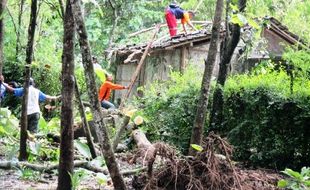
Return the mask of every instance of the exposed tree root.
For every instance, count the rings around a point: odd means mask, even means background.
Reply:
[[[249,190],[276,189],[275,184],[279,179],[279,175],[266,175],[266,172],[260,171],[249,172],[249,170],[243,170],[235,166],[230,159],[232,154],[232,147],[224,140],[220,137],[212,133],[208,136],[201,152],[197,153],[196,157],[177,157],[173,149],[167,145],[160,143],[153,144],[148,146],[148,149],[143,151],[148,163],[148,175],[141,175],[133,179],[133,187],[136,189],[152,190],[161,189],[165,189],[169,190],[173,189],[180,190],[186,189],[197,190],[202,190],[206,189],[211,190]],[[165,162],[153,172],[153,167],[154,161],[157,155],[165,158]],[[153,152],[150,154],[146,152]]]

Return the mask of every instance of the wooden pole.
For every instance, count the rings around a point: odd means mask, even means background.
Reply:
[[[143,33],[156,29],[156,25],[155,27],[152,27],[140,30],[140,31],[135,32],[128,35],[129,38],[136,36],[142,33]],[[192,24],[212,24],[212,22],[208,21],[191,21]],[[161,28],[163,27],[167,27],[167,24],[163,23],[161,23],[159,27]],[[177,22],[180,23],[180,22],[181,21]]]
[[[156,36],[160,29],[160,25],[159,23],[156,27],[156,29],[152,38],[148,44],[136,69],[131,79],[127,93],[122,97],[122,101],[119,107],[120,110],[123,107],[124,103],[129,96],[132,90],[132,88],[134,84],[137,79],[138,75],[139,74],[142,67],[145,59],[152,45],[153,41],[154,41]]]

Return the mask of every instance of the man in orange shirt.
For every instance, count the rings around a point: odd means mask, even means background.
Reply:
[[[181,23],[185,34],[187,34],[187,30],[186,29],[185,24],[188,24],[192,29],[197,30],[193,25],[190,20],[190,19],[194,17],[194,12],[192,11],[185,11],[177,5],[173,3],[174,4],[170,4],[165,11],[165,16],[167,24],[169,29],[170,37],[177,35],[177,19],[181,19]]]
[[[111,92],[111,90],[117,90],[128,89],[128,87],[112,83],[113,78],[112,75],[110,75],[106,74],[106,80],[101,86],[99,92],[99,101],[101,102],[101,106],[106,109],[114,109],[116,108],[114,104],[109,101],[110,96]]]

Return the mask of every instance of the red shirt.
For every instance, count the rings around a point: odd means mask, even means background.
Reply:
[[[109,100],[111,92],[111,90],[120,89],[125,89],[125,87],[124,86],[115,84],[109,81],[105,81],[101,86],[99,92],[99,99],[100,101],[105,100]]]

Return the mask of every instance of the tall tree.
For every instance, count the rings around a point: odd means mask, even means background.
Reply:
[[[6,4],[6,0],[1,0],[0,5],[0,17],[1,15],[0,20],[0,75],[2,75],[2,73],[4,62],[3,49],[4,33],[4,24],[3,19],[4,21],[4,16],[3,16]]]
[[[71,189],[72,185],[70,174],[73,174],[74,149],[73,142],[73,101],[75,84],[74,71],[74,47],[75,25],[73,16],[72,7],[70,1],[67,1],[65,14],[64,19],[64,33],[63,44],[62,67],[62,93],[61,122],[61,134],[60,151],[59,170],[58,185],[57,190],[66,190]]]
[[[16,48],[15,46],[16,51],[15,55],[16,59],[17,62],[20,51],[20,35],[22,20],[22,16],[24,12],[24,6],[25,0],[21,0],[20,3],[18,17],[18,24],[17,28],[16,41]]]
[[[77,32],[79,36],[79,40],[82,57],[82,60],[85,72],[85,76],[88,88],[88,94],[90,99],[91,105],[94,121],[95,126],[101,146],[103,155],[105,159],[111,178],[113,182],[114,188],[118,190],[122,190],[127,189],[122,176],[119,171],[119,170],[110,142],[107,130],[103,120],[101,109],[98,98],[98,94],[95,82],[94,70],[91,57],[91,51],[88,39],[88,37],[84,21],[82,14],[80,2],[79,0],[70,0],[72,4],[74,17],[77,27]]]
[[[228,23],[228,14],[230,11],[228,6],[226,8],[227,15],[226,18],[226,32],[225,37],[221,45],[221,54],[220,59],[219,72],[217,80],[216,88],[213,95],[213,100],[212,111],[210,115],[210,130],[215,130],[220,127],[223,120],[223,103],[224,105],[223,88],[227,78],[229,65],[235,49],[239,43],[240,37],[240,25],[238,24]],[[246,0],[238,0],[238,6],[239,12],[243,12],[246,6]],[[232,2],[227,1],[227,5]]]
[[[223,0],[217,0],[214,20],[213,21],[211,39],[207,58],[205,61],[205,67],[203,76],[200,96],[195,117],[194,125],[192,129],[192,132],[190,144],[201,144],[205,123],[205,118],[209,97],[210,85],[211,81],[212,73],[216,59],[218,48],[219,35],[220,31],[222,14],[223,10]],[[190,145],[189,150],[189,154],[191,155],[195,155],[195,151]]]
[[[25,75],[24,90],[24,94],[22,104],[22,112],[20,122],[21,127],[20,138],[20,151],[19,160],[26,160],[27,158],[26,142],[27,140],[27,128],[28,124],[27,119],[27,109],[28,99],[29,83],[31,72],[31,66],[33,54],[33,48],[35,33],[36,26],[37,10],[37,0],[32,0],[31,3],[31,10],[29,26],[28,31],[28,39],[26,51],[26,60]]]

